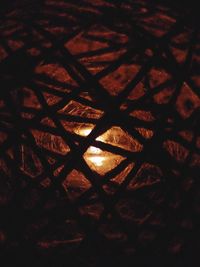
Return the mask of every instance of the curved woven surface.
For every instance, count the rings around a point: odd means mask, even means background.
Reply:
[[[2,7],[0,21],[0,75],[1,79],[0,102],[0,217],[0,245],[3,253],[2,266],[104,266],[199,266],[198,250],[200,246],[199,239],[200,207],[199,173],[200,161],[200,112],[199,70],[200,52],[197,13],[190,6],[164,5],[159,2],[129,0],[123,1],[84,0],[80,1],[47,1],[15,1]],[[96,154],[100,157],[94,161]]]

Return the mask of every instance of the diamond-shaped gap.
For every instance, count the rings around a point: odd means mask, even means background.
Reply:
[[[164,149],[168,152],[171,157],[177,161],[183,163],[186,159],[189,153],[189,150],[182,145],[172,140],[166,140],[163,144]]]
[[[200,99],[193,91],[188,85],[187,83],[184,83],[182,87],[176,103],[177,110],[179,113],[184,119],[190,117],[194,110],[200,107]]]
[[[152,113],[151,111],[141,110],[133,110],[130,114],[130,116],[132,116],[140,120],[147,121],[145,122],[150,122],[155,120],[155,118]]]
[[[128,100],[136,100],[142,97],[146,94],[147,89],[144,84],[144,79],[141,80],[141,81],[137,83],[137,84],[133,89],[128,96]]]
[[[65,45],[65,46],[73,55],[77,55],[77,54],[89,52],[94,51],[98,49],[104,48],[109,46],[108,45],[108,44],[95,40],[87,38],[86,35],[86,33],[80,33],[73,38],[68,41]]]
[[[125,197],[119,200],[115,207],[115,209],[118,214],[123,222],[127,223],[129,224],[130,222],[132,227],[133,226],[132,223],[136,223],[136,224],[140,225],[146,222],[150,217],[152,213],[152,210],[150,206],[146,205],[146,202],[141,201],[136,199]]]
[[[135,127],[136,131],[138,131],[141,136],[147,139],[149,139],[153,137],[154,133],[152,130],[146,128],[140,127],[141,128],[136,127],[136,129]]]
[[[94,51],[93,49],[91,54],[90,51],[85,53],[80,52],[82,53],[77,54],[77,56],[80,61],[92,74],[96,74],[101,71],[105,68],[109,66],[110,63],[118,59],[126,50],[123,46],[126,42],[127,42],[128,38],[125,34],[118,33],[110,30],[101,25],[95,25],[88,30],[84,35],[85,38],[94,42],[95,42],[95,40],[106,46],[101,48],[97,46],[96,45]]]
[[[109,171],[113,169],[122,162],[125,158],[119,155],[114,154],[110,152],[102,150],[99,148],[92,146],[90,146],[84,154],[84,156],[83,156],[86,162],[91,169],[101,175],[104,175]]]
[[[129,184],[127,188],[129,190],[135,190],[142,187],[150,186],[156,183],[159,183],[161,180],[163,176],[162,170],[157,166],[146,162],[147,163],[143,163],[138,171]]]
[[[165,69],[161,68],[158,68],[155,67],[151,68],[151,69],[148,74],[149,80],[149,84],[153,91],[153,88],[158,86],[164,83],[172,78],[169,72],[168,73]]]
[[[188,50],[179,49],[173,46],[171,46],[170,49],[175,59],[179,64],[183,64],[185,62],[187,55]]]
[[[26,145],[22,145],[22,160],[20,168],[23,172],[27,174],[31,177],[33,178],[39,175],[44,171],[43,166],[40,160],[36,154],[35,154],[31,148]]]
[[[176,89],[172,86],[173,87],[167,87],[162,90],[158,93],[153,96],[153,100],[154,98],[155,103],[160,104],[167,104],[170,100],[175,90]]]
[[[32,135],[33,134],[36,143],[39,147],[47,149],[47,150],[55,152],[59,154],[66,155],[70,150],[69,146],[66,143],[63,139],[62,137],[46,132],[41,131],[37,130],[31,130]]]
[[[164,69],[162,68],[152,67],[148,74],[149,82],[149,86],[152,91],[154,101],[158,104],[165,104],[169,102],[170,98],[174,92],[174,87],[168,84],[172,83],[172,78],[171,74]],[[153,90],[158,88],[160,87],[164,87],[157,92],[156,92]]]
[[[71,100],[67,105],[60,110],[59,109],[59,113],[60,113],[68,115],[77,116],[85,118],[99,119],[103,114],[103,111],[102,111],[98,109],[93,108],[89,106],[87,106],[78,102],[74,100]]]
[[[148,12],[148,15],[144,16],[141,17],[137,24],[143,28],[147,31],[147,35],[151,34],[153,38],[154,37],[160,38],[161,37],[168,32],[171,26],[175,23],[176,19],[163,13],[162,11],[157,9],[158,10],[154,10],[154,12]]]
[[[92,187],[91,183],[90,182],[85,176],[83,173],[75,169],[69,173],[66,178],[63,182],[62,184],[67,193],[67,194],[72,201],[76,200],[78,198],[85,192]]]
[[[123,64],[114,71],[103,77],[100,81],[100,82],[104,87],[110,94],[115,96],[119,94],[128,84],[136,75],[139,71],[141,67],[137,64]]]
[[[62,97],[56,96],[56,95],[45,92],[43,92],[43,95],[48,105],[51,106],[59,103],[62,99]]]
[[[122,50],[122,48],[117,51],[115,49],[114,52],[106,52],[99,54],[97,50],[96,55],[94,51],[93,54],[93,55],[89,57],[82,57],[80,58],[80,62],[86,67],[91,74],[95,75],[99,73],[108,67],[109,67],[109,65],[126,52],[126,49],[124,47]]]
[[[170,48],[171,51],[177,62],[181,64],[185,62],[188,51],[188,48],[189,42],[191,38],[191,34],[190,30],[189,30],[185,28],[185,31],[180,33],[177,35],[173,37],[172,37],[169,48]]]
[[[94,124],[91,124],[96,123],[99,118],[103,115],[102,111],[82,104],[76,101],[72,100],[64,107],[64,108],[59,111],[59,113],[63,114],[63,118],[60,120],[64,128],[71,133],[75,133],[75,134],[83,136],[87,136],[92,129],[94,128]],[[68,118],[70,119],[64,117],[65,113],[68,117],[69,116],[71,115],[73,119]],[[84,121],[82,122],[77,122],[79,121]],[[81,118],[85,118],[86,119],[81,119]],[[91,123],[88,122],[93,122]]]
[[[119,187],[121,183],[125,180],[127,176],[134,167],[135,164],[133,163],[128,164],[120,173],[119,173],[112,178],[105,184],[103,186],[104,190],[109,194],[114,194]]]
[[[112,182],[118,184],[118,185],[122,183],[126,178],[126,177],[134,167],[135,165],[134,163],[130,163],[124,170],[111,179]]]
[[[77,86],[65,82],[61,82],[57,80],[55,80],[51,77],[47,76],[44,74],[36,74],[35,77],[34,81],[37,86],[41,87],[42,90],[52,93],[54,95],[60,95],[64,96],[64,94],[68,94],[71,93],[71,90],[77,88]]]
[[[108,144],[119,147],[126,150],[133,152],[137,152],[141,151],[143,147],[139,142],[139,141],[132,136],[126,132],[121,128],[117,126],[114,126],[112,127],[100,136],[96,138],[97,141],[101,141]]]
[[[65,68],[64,68],[59,64],[41,64],[36,67],[35,72],[37,74],[45,74],[46,76],[51,78],[56,81],[64,83],[67,83],[73,86],[77,86],[77,82],[74,80],[72,78],[69,74]]]
[[[48,117],[44,117],[46,118],[41,119],[41,123],[44,125],[51,127],[56,128],[56,126],[52,119]]]
[[[194,135],[192,131],[190,130],[181,130],[183,131],[179,131],[178,134],[179,135],[185,140],[189,142],[191,142],[193,138]]]
[[[102,40],[102,42],[106,42],[109,43],[110,41],[116,44],[124,44],[128,42],[128,38],[126,34],[121,32],[117,32],[112,30],[111,29],[104,26],[105,25],[101,25],[95,24],[97,25],[92,26],[87,33],[87,35],[93,37],[93,39],[97,38],[98,40]]]
[[[41,105],[37,97],[34,92],[29,88],[25,87],[22,89],[23,99],[23,106],[27,108],[33,108],[37,110],[37,109],[41,109]]]
[[[65,129],[67,131],[73,134],[75,134],[81,136],[86,136],[92,131],[95,126],[94,124],[86,123],[82,123],[69,121],[65,120],[61,120],[62,125]]]
[[[23,42],[20,40],[14,39],[16,40],[12,39],[8,39],[7,42],[8,46],[10,47],[13,52],[16,51],[24,46],[24,42]]]
[[[88,204],[85,204],[79,207],[79,211],[82,217],[86,219],[87,219],[88,222],[93,223],[98,221],[104,209],[104,205],[97,199],[92,202]]]

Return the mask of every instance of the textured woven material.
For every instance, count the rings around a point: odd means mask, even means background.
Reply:
[[[194,9],[176,4],[164,5],[160,2],[140,1],[105,1],[101,0],[65,1],[14,1],[3,7],[0,12],[0,77],[1,81],[0,102],[0,244],[3,253],[2,266],[97,266],[198,266],[200,207],[199,173],[200,161],[200,115],[199,111],[200,101],[199,55],[200,51],[197,15]]]

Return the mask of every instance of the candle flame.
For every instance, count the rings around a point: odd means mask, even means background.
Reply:
[[[87,157],[90,162],[97,166],[102,166],[105,160],[105,158],[106,157],[102,156],[102,150],[96,147],[92,146],[90,146],[87,152]]]
[[[89,146],[88,153],[89,154],[99,154],[103,151],[102,150],[96,147],[92,146],[90,148]]]
[[[81,129],[78,131],[78,135],[79,134],[82,136],[87,136],[91,133],[92,129],[90,128],[84,128],[86,129]]]
[[[93,129],[91,128],[84,128],[76,130],[76,133],[82,136],[84,136],[84,137],[89,135]],[[98,141],[104,141],[105,138],[102,136],[100,136],[95,139]]]
[[[119,164],[123,158],[123,157],[111,153],[107,151],[104,151],[99,148],[94,146],[90,146],[87,150],[84,155],[84,158],[91,169],[98,172],[100,174],[104,174],[115,167],[115,166]],[[106,143],[114,143],[114,144],[118,143],[118,138],[117,140],[119,134],[116,129],[111,129],[111,130],[104,133],[96,138],[97,141],[100,141]],[[93,129],[93,127],[89,127],[88,126],[84,127],[80,127],[75,129],[75,133],[77,134],[85,137],[89,135]]]
[[[100,167],[101,166],[104,164],[105,158],[106,157],[100,156],[90,156],[92,157],[88,157],[88,160],[96,166]]]
[[[94,165],[99,167],[103,165],[105,161],[105,157],[103,155],[103,151],[100,149],[96,147],[92,146],[90,146],[87,151],[86,154],[87,159]],[[79,135],[83,136],[87,136],[91,133],[92,129],[93,128],[81,128],[83,129],[79,129],[76,131]],[[100,138],[101,137],[96,138],[99,140]]]

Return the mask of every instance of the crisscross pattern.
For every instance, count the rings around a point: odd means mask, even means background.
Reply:
[[[198,256],[200,211],[199,206],[200,193],[199,186],[200,147],[199,122],[200,117],[199,64],[199,36],[197,19],[190,9],[172,8],[165,5],[133,0],[119,1],[90,0],[76,1],[47,1],[22,1],[1,11],[0,40],[0,74],[1,80],[0,103],[0,175],[0,203],[1,215],[0,242],[9,265],[8,255],[12,254],[18,260],[27,262],[27,257],[33,266],[63,266],[62,262],[77,266],[106,266],[136,264],[146,264],[152,261],[161,264],[161,259],[166,258],[166,265],[178,255]],[[37,259],[32,255],[40,255]]]

